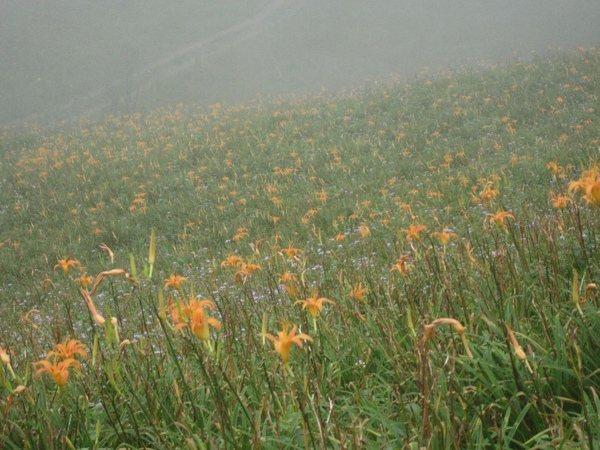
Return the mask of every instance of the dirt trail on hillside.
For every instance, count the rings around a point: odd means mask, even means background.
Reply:
[[[160,59],[145,65],[143,69],[128,75],[126,79],[116,81],[110,85],[100,86],[84,95],[76,97],[55,109],[58,117],[71,117],[71,121],[76,121],[83,117],[91,117],[108,113],[114,105],[115,92],[137,97],[152,88],[155,84],[166,81],[191,69],[196,65],[198,59],[214,55],[240,44],[267,29],[270,19],[292,15],[299,9],[298,3],[291,0],[273,0],[264,8],[253,16],[242,22],[178,49]],[[284,6],[288,6],[285,11],[281,11]],[[30,116],[29,121],[37,119]]]

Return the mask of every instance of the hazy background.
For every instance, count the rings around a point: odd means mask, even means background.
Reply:
[[[265,98],[364,86],[368,81],[410,76],[425,69],[455,68],[530,58],[532,53],[596,45],[600,42],[600,1],[591,0],[168,0],[0,0],[0,126],[28,121],[57,122],[85,117],[96,118],[109,113],[130,113],[181,102],[199,104],[221,103],[230,104],[246,103],[260,94]]]

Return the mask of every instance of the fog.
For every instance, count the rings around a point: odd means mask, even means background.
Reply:
[[[600,40],[600,2],[588,0],[208,0],[0,0],[0,126],[34,122],[60,122],[99,117],[108,114],[127,114],[179,103],[206,105],[217,102],[233,105],[296,95],[359,88],[375,80],[409,77],[427,70],[434,74],[440,69],[457,69],[530,58],[534,55],[597,45]]]

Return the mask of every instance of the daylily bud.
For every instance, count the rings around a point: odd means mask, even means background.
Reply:
[[[105,320],[98,312],[88,292],[83,289],[80,289],[80,293],[84,299],[92,316],[94,321],[100,326],[104,326]]]
[[[116,317],[112,317],[111,320],[111,324],[113,325],[115,332],[115,337],[117,342],[120,340],[118,330],[117,324],[118,326],[118,321]]]
[[[5,350],[0,347],[0,361],[5,364],[8,365],[10,364],[10,359],[8,355]]]
[[[458,320],[450,318],[441,318],[433,321],[430,325],[435,327],[442,324],[446,324],[452,326],[457,332],[458,333],[462,335],[464,332],[464,328],[460,322]]]
[[[93,319],[98,325],[103,326],[104,326],[106,321],[105,320],[100,314],[97,313],[93,315]]]
[[[434,336],[434,331],[436,327],[443,324],[452,326],[455,330],[460,336],[467,355],[470,359],[473,359],[473,356],[470,350],[465,334],[465,330],[462,324],[458,320],[451,318],[439,318],[427,325],[425,325],[425,334],[422,340],[423,344]]]
[[[589,298],[590,292],[593,290],[597,289],[597,285],[594,283],[589,283],[586,287],[585,293],[583,298],[580,300],[579,305],[579,306],[583,306],[587,301]]]
[[[155,261],[156,250],[155,237],[155,231],[151,229],[150,241],[149,252],[148,261],[150,268],[149,266],[148,278],[152,277],[153,268]]]
[[[506,326],[508,337],[510,341],[513,346],[517,358],[523,361],[526,361],[527,357],[524,351],[516,339],[516,338],[513,331],[506,323]]]

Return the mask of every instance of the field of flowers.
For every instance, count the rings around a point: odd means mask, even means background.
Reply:
[[[584,49],[473,71],[424,75],[401,83],[373,85],[367,89],[266,104],[256,101],[243,107],[195,109],[182,105],[148,114],[114,117],[61,130],[33,126],[3,129],[0,139],[0,448],[369,448],[386,449],[409,448],[596,448],[600,447],[600,306],[595,283],[599,281],[600,127],[600,50]]]

